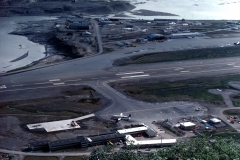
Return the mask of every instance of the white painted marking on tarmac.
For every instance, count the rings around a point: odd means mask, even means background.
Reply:
[[[119,73],[115,75],[119,75],[132,74],[141,74],[145,72],[130,72],[128,73]]]
[[[19,84],[21,85],[12,85],[12,87],[24,86],[22,85],[24,84]]]
[[[228,63],[230,64],[226,64],[229,65],[234,65],[236,63]]]
[[[125,78],[131,78],[144,77],[151,76],[148,74],[144,75],[138,75],[132,76],[120,77],[124,79]]]
[[[53,85],[62,85],[66,84],[62,82],[60,83],[53,83]]]
[[[41,83],[34,83],[37,84],[48,84],[53,82],[43,82]]]
[[[232,66],[236,68],[240,67],[240,66]]]
[[[76,79],[74,80],[67,80],[63,82],[69,82],[80,81],[82,79]]]
[[[60,81],[60,79],[51,79],[53,80],[48,80],[51,82]]]
[[[174,70],[181,70],[185,68],[183,68],[177,68]]]
[[[1,89],[7,88],[6,85],[1,85],[0,88]]]
[[[182,72],[191,72],[189,71],[179,71]]]

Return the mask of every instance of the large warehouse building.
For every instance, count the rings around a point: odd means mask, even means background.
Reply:
[[[29,143],[28,148],[29,151],[35,151],[39,150],[48,151],[53,151],[65,149],[76,148],[85,148],[97,145],[104,145],[108,143],[120,142],[121,141],[126,141],[126,139],[133,138],[130,134],[139,134],[144,133],[149,137],[154,137],[158,134],[157,133],[156,131],[143,124],[142,126],[138,127],[134,127],[126,129],[119,130],[115,133],[104,134],[102,135],[89,136],[87,137],[79,136],[75,138],[59,140],[55,141],[43,141],[33,142]],[[135,139],[136,144],[140,143],[142,146],[151,144],[151,143],[155,145],[156,147],[160,142],[161,141],[150,140],[142,142],[140,141],[136,141]],[[165,143],[165,145],[168,145],[166,140],[162,140],[161,143]],[[171,143],[173,142],[168,141]]]
[[[148,39],[150,41],[158,40],[162,40],[165,39],[165,36],[164,36],[160,34],[151,34],[147,36],[146,39]]]

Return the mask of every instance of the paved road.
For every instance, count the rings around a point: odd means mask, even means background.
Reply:
[[[3,153],[14,154],[18,155],[31,156],[77,156],[90,155],[91,152],[64,152],[60,153],[62,152],[56,153],[39,153],[33,152],[35,153],[29,152],[13,151],[4,149],[0,149],[0,152]]]
[[[47,89],[50,93],[52,88],[76,85],[89,85],[96,89],[99,92],[112,101],[111,105],[96,113],[97,116],[108,119],[110,115],[120,113],[128,114],[130,113],[134,116],[136,121],[146,121],[146,124],[151,125],[151,121],[155,119],[176,118],[176,119],[182,116],[201,116],[204,112],[195,112],[194,108],[200,105],[198,103],[186,102],[159,103],[151,104],[130,99],[108,86],[107,83],[112,81],[153,78],[164,78],[166,79],[182,77],[187,78],[193,77],[215,75],[231,73],[238,74],[240,66],[240,58],[231,58],[187,61],[177,62],[170,62],[149,64],[135,65],[120,67],[113,67],[112,64],[115,59],[144,53],[193,48],[227,46],[237,41],[237,38],[215,39],[207,39],[197,38],[195,39],[179,39],[168,41],[164,43],[152,43],[143,45],[136,48],[126,49],[107,54],[103,54],[73,61],[29,71],[0,77],[0,101],[8,101],[26,98],[31,95],[31,97],[38,96],[38,91]]]
[[[95,21],[97,20],[92,20],[94,24],[94,27],[96,31],[97,40],[98,44],[98,54],[99,54],[103,53],[102,40],[99,29],[99,26],[97,22]]]

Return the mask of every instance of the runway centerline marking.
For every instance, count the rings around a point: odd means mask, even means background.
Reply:
[[[148,74],[144,75],[139,75],[131,76],[121,77],[122,79],[131,78],[144,77],[151,76]]]
[[[53,85],[62,85],[66,84],[62,82],[60,83],[53,83]]]
[[[232,67],[236,68],[240,67],[240,66],[234,66]]]
[[[177,68],[174,70],[181,70],[185,68],[183,68]]]
[[[134,74],[141,74],[145,72],[129,72],[127,73],[119,73],[115,75],[122,75],[131,74],[129,75]]]
[[[43,82],[41,83],[34,83],[37,84],[48,84],[53,82]]]
[[[60,81],[60,79],[51,79],[53,80],[48,80],[51,82]]]
[[[187,70],[185,71],[179,71],[184,73],[185,72],[191,72]]]

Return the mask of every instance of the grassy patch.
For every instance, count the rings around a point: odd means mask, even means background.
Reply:
[[[240,116],[240,110],[236,109],[228,109],[230,110],[225,110],[223,113],[226,115],[236,116]]]
[[[204,100],[205,102],[217,105],[222,105],[224,104],[223,100],[221,96],[212,94],[207,91],[210,89],[219,88],[224,89],[228,89],[229,87],[227,83],[230,81],[233,81],[240,80],[240,75],[227,75],[229,76],[215,77],[207,77],[185,80],[180,80],[172,82],[166,81],[161,81],[153,83],[142,84],[138,83],[130,84],[126,85],[124,84],[119,88],[123,89],[126,94],[136,99],[151,102],[155,102],[159,101],[161,102],[168,101],[172,101],[176,100],[180,101],[184,100]],[[119,86],[113,85],[117,87]]]
[[[240,56],[240,49],[239,45],[234,47],[230,47],[212,48],[196,49],[190,50],[174,51],[155,53],[149,54],[145,54],[129,57],[131,58],[127,58],[116,60],[113,65],[120,65],[139,64],[149,63],[164,62],[174,61],[187,60],[206,59],[216,58],[227,57],[231,57]]]
[[[239,32],[230,31],[226,30],[219,30],[221,31],[216,31],[205,33],[207,35],[220,34],[235,34]]]
[[[236,107],[240,107],[240,102],[238,101],[233,101],[235,100],[232,101],[234,106]]]
[[[48,156],[47,158],[47,156],[43,157],[37,156],[27,156],[23,159],[26,160],[58,160],[58,158],[56,157],[52,157]]]
[[[113,48],[103,47],[103,53],[109,53],[113,51],[115,50]]]
[[[231,138],[239,141],[240,139],[240,133],[234,132],[232,133],[221,133],[213,135],[213,137],[228,138],[226,139]]]
[[[232,102],[235,107],[240,107],[240,95],[233,95],[235,96],[231,96],[231,98]]]

